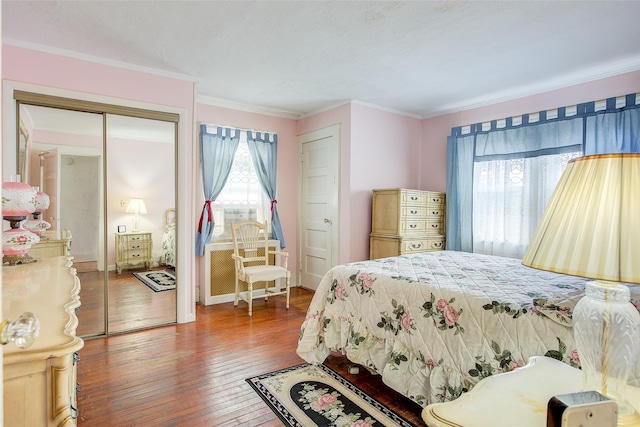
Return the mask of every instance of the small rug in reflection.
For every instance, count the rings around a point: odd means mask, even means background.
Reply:
[[[175,275],[173,271],[167,270],[155,270],[137,273],[139,272],[134,272],[133,275],[150,288],[156,292],[171,290],[176,288]]]

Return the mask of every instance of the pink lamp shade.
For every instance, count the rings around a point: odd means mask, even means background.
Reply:
[[[25,217],[36,210],[37,191],[32,187],[25,183],[19,182],[4,182],[2,185],[2,217]]]
[[[51,227],[51,224],[39,218],[35,218],[32,220],[27,220],[24,224],[24,228],[29,231],[36,234],[36,235],[41,236]]]
[[[33,216],[33,220],[28,220],[24,223],[23,227],[39,236],[43,236],[47,229],[51,228],[51,224],[47,222],[40,218],[41,213],[45,211],[49,208],[50,202],[50,197],[45,193],[41,191],[37,191],[36,198],[36,208],[32,215]]]
[[[20,228],[10,229],[2,231],[2,247],[3,255],[10,256],[25,255],[33,244],[37,243],[41,240],[37,235],[27,230]]]
[[[36,196],[36,205],[35,212],[42,212],[48,209],[50,204],[50,196],[45,193],[41,191],[37,191]]]

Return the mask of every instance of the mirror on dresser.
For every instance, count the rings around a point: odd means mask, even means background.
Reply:
[[[60,255],[42,246],[59,244],[71,255],[81,283],[78,336],[87,337],[118,333],[177,322],[176,290],[154,291],[133,273],[164,271],[175,274],[175,265],[168,265],[162,243],[166,233],[165,215],[168,210],[175,212],[176,189],[175,182],[176,122],[143,117],[155,117],[152,111],[122,108],[122,115],[115,105],[111,110],[103,105],[62,99],[61,107],[49,96],[41,106],[29,96],[25,101],[17,94],[18,121],[29,135],[25,151],[25,168],[15,167],[26,172],[23,180],[47,193],[52,201],[43,218],[52,225],[42,242],[32,249],[37,256]],[[143,248],[148,256],[148,262],[138,263],[142,247],[138,244],[124,248],[117,245],[118,238],[123,236],[135,239],[144,235]],[[138,231],[134,231],[133,214],[127,213],[128,202],[136,198],[143,199],[147,212],[137,215]],[[127,253],[135,262],[116,268],[118,253]],[[20,139],[17,135],[17,155],[20,148]]]

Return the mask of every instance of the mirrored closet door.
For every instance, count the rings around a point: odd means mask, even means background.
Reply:
[[[40,103],[37,95],[16,93],[18,121],[17,149],[24,149],[24,161],[17,165],[23,180],[50,195],[50,206],[42,217],[52,225],[43,240],[49,245],[59,244],[67,248],[77,270],[81,285],[78,336],[86,337],[118,333],[176,322],[175,238],[176,162],[176,135],[177,121],[152,118],[154,112],[124,108],[124,115],[103,110],[105,105],[47,97]]]

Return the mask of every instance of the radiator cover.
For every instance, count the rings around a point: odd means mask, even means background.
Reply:
[[[231,256],[233,252],[233,246],[232,242],[222,242],[218,243],[212,243],[205,246],[205,284],[201,288],[200,302],[209,305],[220,303],[230,302],[234,300],[235,284],[235,263]],[[269,240],[268,244],[271,250],[279,250],[279,240]],[[259,295],[260,289],[264,287],[263,282],[254,286],[254,293]],[[246,283],[240,281],[240,291],[246,291],[247,287]],[[271,255],[270,263],[276,263],[276,255]],[[278,284],[279,287],[283,287],[283,284]],[[270,287],[275,285],[273,282]],[[263,249],[261,253],[265,253]]]

